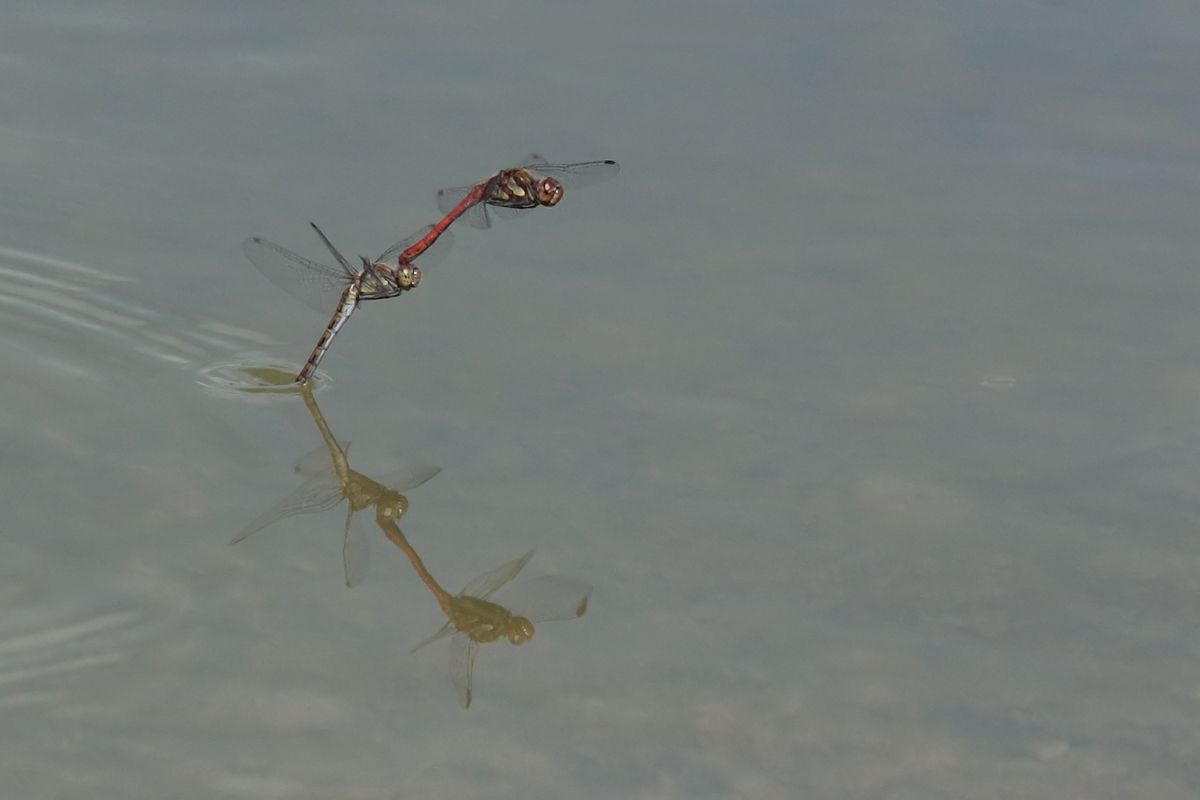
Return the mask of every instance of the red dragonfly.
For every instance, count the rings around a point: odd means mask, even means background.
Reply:
[[[499,216],[514,216],[538,206],[554,206],[561,200],[565,189],[584,187],[615,176],[620,171],[617,162],[609,160],[563,164],[552,164],[535,154],[528,157],[523,165],[503,170],[480,184],[456,188],[443,189],[438,192],[438,207],[446,217],[434,227],[443,230],[461,216],[474,228],[485,229],[491,226],[493,212]]]
[[[457,595],[452,595],[434,579],[392,518],[380,506],[376,521],[391,540],[405,552],[422,580],[435,596],[442,610],[449,618],[439,631],[413,648],[412,653],[451,634],[449,669],[461,706],[465,709],[471,705],[473,664],[479,645],[505,638],[515,645],[525,644],[535,633],[533,623],[548,620],[573,619],[586,613],[591,590],[590,584],[580,580],[556,576],[539,577],[522,583],[505,593],[505,607],[487,599],[516,576],[533,555],[533,550],[517,559],[487,572],[470,581]],[[517,609],[521,614],[514,614],[510,607]]]
[[[241,249],[262,274],[298,299],[317,310],[327,312],[334,297],[340,294],[332,319],[296,379],[300,384],[312,377],[335,336],[354,311],[360,301],[395,297],[418,286],[424,269],[428,269],[443,259],[454,239],[445,227],[428,226],[390,247],[373,261],[360,256],[362,267],[355,270],[314,223],[309,223],[338,263],[337,269],[306,259],[278,245],[258,237],[247,238]],[[395,258],[395,266],[387,263]]]

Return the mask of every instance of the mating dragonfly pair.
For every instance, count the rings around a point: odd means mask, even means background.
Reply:
[[[361,266],[356,268],[332,244],[315,223],[310,223],[339,266],[332,267],[306,259],[276,244],[257,237],[246,240],[241,247],[252,263],[269,279],[316,310],[327,312],[339,295],[333,317],[295,381],[303,383],[312,377],[334,338],[361,301],[396,297],[419,286],[423,272],[443,259],[453,239],[448,227],[461,217],[474,228],[489,229],[493,216],[512,216],[539,206],[553,207],[561,200],[565,189],[586,186],[616,175],[620,165],[611,160],[552,165],[535,154],[518,167],[505,169],[476,185],[438,191],[438,204],[444,218],[397,243],[372,260],[360,256]]]
[[[410,504],[403,493],[421,485],[441,471],[438,467],[418,462],[377,481],[351,468],[348,457],[349,444],[337,441],[315,399],[311,382],[300,385],[301,393],[325,443],[296,461],[296,471],[306,479],[288,496],[240,531],[230,544],[235,544],[289,516],[326,511],[344,500],[349,501],[342,542],[346,585],[353,588],[367,576],[369,543],[356,514],[374,507],[378,527],[404,552],[448,619],[439,631],[413,648],[412,652],[450,635],[449,671],[462,708],[471,706],[473,667],[479,645],[505,639],[518,646],[535,636],[534,622],[579,618],[586,612],[592,586],[581,580],[558,576],[547,576],[531,579],[506,590],[503,606],[489,599],[492,595],[513,580],[533,556],[533,550],[470,581],[458,594],[451,594],[434,579],[397,524],[407,512]],[[259,376],[276,385],[287,377],[265,369]]]

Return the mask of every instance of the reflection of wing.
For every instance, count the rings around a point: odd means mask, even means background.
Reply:
[[[451,634],[457,632],[452,621],[448,621],[436,633],[421,642],[410,650],[411,654],[422,648]]]
[[[441,471],[441,467],[423,462],[417,462],[403,467],[379,478],[377,482],[388,488],[398,492],[405,492],[421,485],[429,480]]]
[[[368,540],[361,526],[356,517],[354,508],[350,505],[345,525],[343,552],[346,586],[353,587],[361,583],[365,578],[368,570],[369,552]]]
[[[584,615],[592,588],[586,581],[557,576],[547,576],[531,579],[506,589],[503,594],[503,605],[514,613],[525,617],[534,622],[553,620],[571,619]]]
[[[451,639],[449,665],[452,681],[456,689],[461,707],[465,709],[470,706],[472,695],[471,691],[473,664],[478,647],[477,643],[472,640],[465,634],[459,632]]]
[[[422,485],[440,472],[442,467],[423,461],[418,461],[403,466],[379,478],[376,482],[397,492],[404,492]],[[299,457],[295,463],[295,471],[300,474],[312,477],[327,477],[332,479],[336,473],[328,446],[322,445]],[[343,454],[347,456],[351,445],[349,441],[337,443]]]
[[[296,459],[294,468],[297,473],[307,476],[334,476],[333,462],[329,449],[326,445],[322,445]],[[343,454],[347,454],[350,447],[350,442],[339,443]]]
[[[304,513],[315,513],[330,509],[343,499],[345,495],[339,483],[331,476],[312,476],[274,507],[252,522],[234,537],[230,544],[236,544],[256,532],[286,517]]]
[[[534,551],[531,550],[522,557],[487,572],[472,580],[459,592],[459,596],[469,596],[485,600],[501,586],[513,579],[531,558]]]

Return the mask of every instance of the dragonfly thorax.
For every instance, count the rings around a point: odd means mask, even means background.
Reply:
[[[514,208],[533,208],[537,203],[534,197],[533,183],[535,179],[526,171],[518,169],[502,173],[495,178],[488,192],[488,202],[493,205]]]
[[[563,194],[563,185],[556,179],[551,177],[537,178],[527,169],[518,168],[499,174],[493,181],[487,193],[487,202],[492,205],[516,209],[530,209],[539,205],[552,206],[558,203]]]
[[[390,297],[417,286],[421,279],[421,270],[412,264],[402,264],[396,267],[380,263],[372,263],[364,258],[364,268],[361,279],[362,293],[364,299],[372,297]]]

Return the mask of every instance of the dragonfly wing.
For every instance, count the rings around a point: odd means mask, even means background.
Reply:
[[[486,599],[500,587],[514,578],[531,558],[534,551],[531,550],[522,557],[487,572],[472,580],[459,592],[459,596],[468,596],[482,599]]]
[[[343,554],[346,584],[348,588],[359,585],[367,576],[369,557],[369,546],[367,538],[360,523],[357,518],[352,505],[348,510],[344,534]]]
[[[334,477],[314,476],[307,480],[275,506],[248,525],[233,538],[230,544],[235,544],[264,528],[286,517],[307,513],[316,513],[330,509],[344,498],[344,492]]]
[[[450,646],[449,667],[452,681],[456,690],[461,707],[465,709],[470,707],[472,696],[472,680],[473,664],[479,645],[465,634],[458,632],[451,640]]]
[[[547,576],[531,579],[506,589],[503,594],[504,607],[534,622],[577,618],[585,613],[592,588],[590,584],[585,581],[557,576]]]
[[[332,244],[326,236],[314,222],[310,221],[310,225],[342,268],[346,277],[350,277],[356,274],[357,270],[353,269],[344,257]]]
[[[526,215],[529,211],[533,210],[532,207],[524,208],[514,208],[503,206],[488,206],[488,213],[498,219],[514,219]]]
[[[451,213],[475,186],[467,186],[465,187],[447,188],[439,191],[437,195],[439,210],[445,215]],[[489,229],[491,225],[487,204],[481,202],[475,204],[466,210],[460,218],[470,226],[477,229]]]
[[[447,621],[436,633],[424,640],[410,650],[410,653],[414,653],[418,650],[443,638],[451,634],[456,632],[456,629],[451,621]]]
[[[533,173],[556,178],[565,188],[582,188],[616,176],[619,172],[619,164],[611,160],[606,160],[565,164],[552,164],[534,153],[522,165]]]
[[[253,236],[242,244],[242,250],[259,271],[272,282],[308,306],[324,313],[329,313],[335,306],[349,278],[344,272],[302,257],[276,244]]]
[[[447,228],[436,240],[417,255],[412,256],[407,260],[416,263],[425,273],[443,260],[451,248],[454,238],[452,232]],[[391,246],[380,255],[376,262],[385,264],[399,256],[425,238],[433,229],[435,225],[429,225]]]
[[[294,467],[296,473],[310,477],[333,477],[335,472],[331,455],[326,445],[322,445],[296,459]],[[350,445],[349,441],[342,443],[338,443],[342,450],[343,454],[347,453]]]
[[[441,471],[440,467],[428,463],[418,462],[398,469],[378,479],[379,483],[398,492],[405,492],[418,487],[431,479]]]

